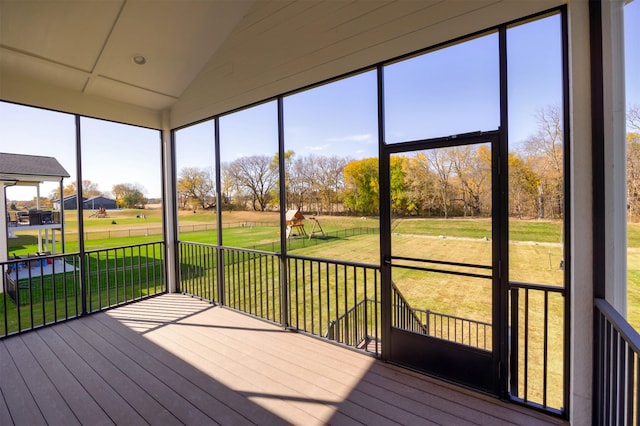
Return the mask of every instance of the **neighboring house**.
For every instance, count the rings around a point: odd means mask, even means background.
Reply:
[[[63,198],[63,204],[65,210],[78,210],[78,203],[77,194],[73,194]],[[54,210],[60,210],[60,201],[61,200],[57,199],[52,202]],[[87,198],[83,197],[83,203],[86,203]]]
[[[103,208],[108,210],[117,209],[117,205],[116,200],[108,198],[101,196],[94,196],[87,199],[82,203],[85,209],[97,210],[98,209]]]

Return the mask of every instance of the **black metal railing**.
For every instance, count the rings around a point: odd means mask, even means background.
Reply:
[[[379,301],[379,267],[371,265],[325,260],[296,256],[287,256],[287,301],[282,300],[281,268],[281,255],[255,250],[213,246],[188,242],[179,242],[180,271],[179,288],[181,292],[213,302],[222,303],[218,296],[217,280],[222,278],[222,290],[225,306],[280,324],[285,324],[294,329],[327,338],[331,329],[336,330],[336,325],[342,317],[339,342],[351,345],[355,341],[353,335],[365,329],[370,339],[379,339],[380,314]],[[372,300],[358,311],[352,310],[364,300]],[[349,329],[343,327],[346,315],[351,317]],[[284,309],[287,317],[283,318],[283,301],[287,305]]]
[[[292,328],[319,336],[328,336],[331,328],[336,332],[335,324],[338,319],[350,315],[358,316],[359,321],[351,320],[349,326],[359,328],[359,331],[346,329],[338,331],[343,338],[349,337],[349,342],[354,344],[358,340],[356,334],[368,334],[372,340],[378,341],[380,336],[380,313],[378,304],[380,293],[380,272],[378,266],[351,262],[344,262],[296,256],[289,256],[287,260],[289,307],[289,323]],[[362,308],[368,312],[359,312],[355,307],[364,300],[371,300],[374,305],[364,304]]]
[[[512,400],[553,414],[562,415],[565,403],[565,361],[564,357],[565,329],[565,291],[563,287],[515,282],[510,282],[510,393]]]
[[[159,242],[85,252],[84,257],[77,253],[58,255],[31,256],[11,259],[5,262],[0,262],[0,274],[2,294],[0,294],[0,337],[6,336],[47,325],[143,298],[166,291],[164,248],[164,243]]]
[[[237,310],[277,323],[282,323],[281,312],[280,259],[278,255],[254,250],[221,247],[224,295],[225,299],[224,304]]]
[[[89,251],[85,253],[86,298],[87,312],[94,312],[151,296],[166,291],[165,262],[164,242],[157,242],[121,247]]]
[[[489,323],[436,312],[430,310],[418,309],[412,309],[415,316],[422,325],[425,333],[431,336],[480,349],[491,350],[492,334],[492,325]]]
[[[58,255],[35,256],[16,258],[0,263],[0,267],[2,274],[2,318],[0,318],[0,333],[1,337],[36,328],[43,325],[74,317],[81,313],[82,301],[80,270],[80,257],[76,254]]]
[[[330,321],[328,331],[325,337],[331,340],[350,346],[356,347],[375,354],[380,354],[380,341],[378,329],[375,327],[379,323],[380,307],[380,303],[372,299],[363,299],[348,311],[339,316],[337,319]]]
[[[596,298],[595,302],[594,319],[594,373],[593,424],[604,425],[637,425],[639,421],[638,410],[640,406],[640,390],[638,386],[640,343],[640,335],[606,300]]]
[[[179,288],[181,292],[194,296],[206,301],[218,302],[217,267],[217,263],[218,249],[214,246],[205,244],[191,243],[184,243],[180,242],[178,246],[179,272]]]
[[[413,308],[409,304],[397,287],[392,282],[392,321],[391,325],[394,327],[420,334],[429,334],[429,331],[425,324],[418,316]]]

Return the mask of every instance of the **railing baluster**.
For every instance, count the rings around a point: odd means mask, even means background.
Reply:
[[[510,365],[511,369],[510,376],[510,393],[515,396],[519,395],[518,383],[519,379],[519,373],[518,369],[519,363],[519,315],[519,289],[514,287],[511,291],[511,313],[510,336]]]

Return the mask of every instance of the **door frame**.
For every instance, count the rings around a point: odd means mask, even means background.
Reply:
[[[392,144],[384,144],[381,148],[379,175],[380,195],[381,316],[382,358],[387,361],[494,395],[504,398],[508,397],[508,215],[507,173],[508,159],[507,139],[502,130],[486,132],[476,132],[439,138],[421,140]],[[492,195],[492,351],[481,354],[476,351],[457,350],[456,360],[445,359],[435,350],[440,346],[446,349],[450,345],[462,346],[444,340],[436,343],[424,340],[420,348],[413,347],[415,340],[410,337],[409,333],[392,327],[392,289],[390,173],[390,158],[392,154],[432,149],[485,143],[491,143],[492,170],[491,175]],[[403,347],[411,346],[414,350],[413,359],[398,360],[396,345]],[[421,369],[413,361],[419,364],[426,362],[441,363],[440,368]],[[455,364],[462,366],[475,360],[479,365],[459,369]]]

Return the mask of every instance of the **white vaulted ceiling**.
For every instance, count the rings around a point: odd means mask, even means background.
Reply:
[[[58,1],[2,0],[0,6],[0,81],[3,91],[12,92],[9,83],[34,87],[55,86],[57,96],[68,91],[93,99],[99,98],[155,111],[167,109],[177,100],[242,18],[252,1],[245,0],[223,1],[73,0]],[[143,55],[148,62],[144,65],[136,65],[131,58],[135,55]]]
[[[556,6],[565,0],[327,0],[0,0],[0,100],[10,101],[156,128],[180,126],[388,59]],[[142,54],[148,62],[137,66],[131,58]]]

